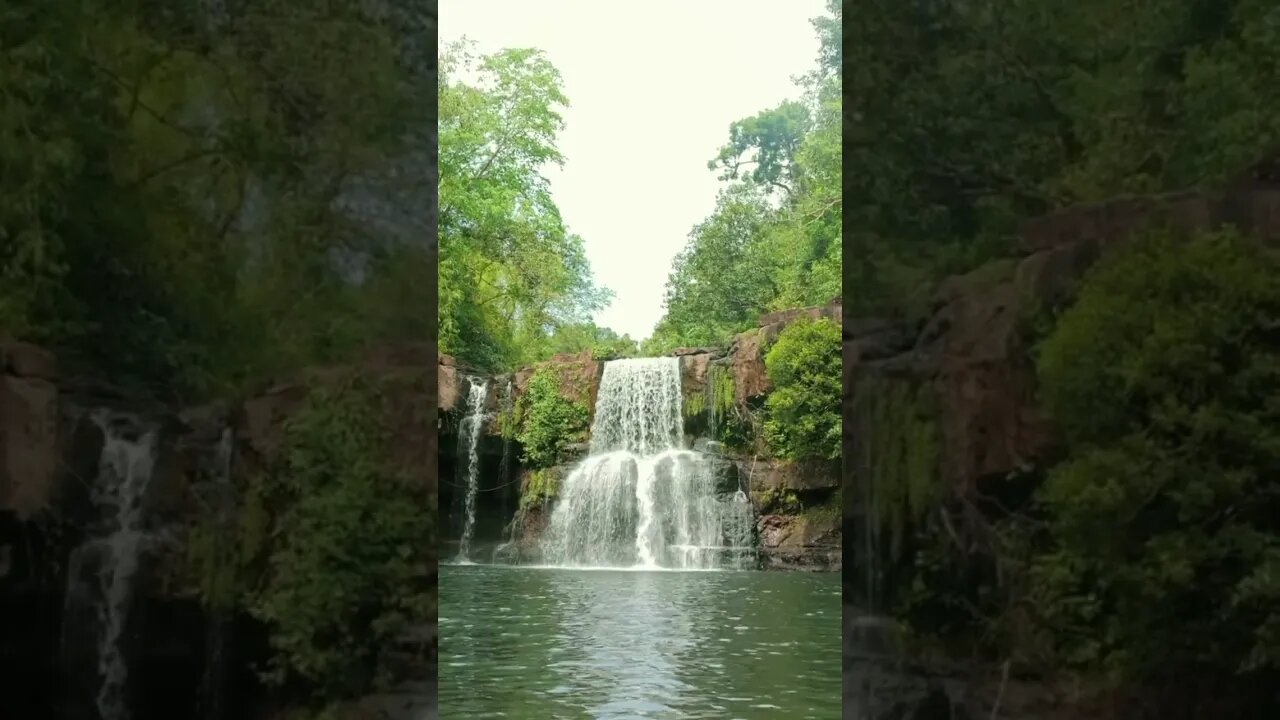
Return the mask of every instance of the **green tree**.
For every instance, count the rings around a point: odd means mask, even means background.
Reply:
[[[813,20],[822,44],[817,67],[801,79],[802,100],[792,100],[731,125],[729,142],[708,165],[731,183],[721,192],[714,212],[691,231],[686,247],[678,254],[668,280],[665,298],[666,313],[645,345],[646,353],[659,354],[681,345],[725,344],[733,334],[753,327],[760,313],[792,307],[826,303],[841,293],[842,216],[840,126],[840,4],[831,1],[828,15]],[[741,170],[753,168],[744,178]]]
[[[858,228],[845,281],[851,303],[865,311],[920,312],[933,279],[967,269],[1008,250],[1020,219],[1073,203],[1223,181],[1276,145],[1280,124],[1276,94],[1259,90],[1277,82],[1275,4],[1261,0],[1218,2],[1164,0],[1135,4],[1087,1],[939,3],[856,0],[850,6],[858,21],[845,26],[846,153],[857,173],[849,178],[850,226]]]
[[[358,382],[335,390],[316,391],[287,426],[286,446],[279,461],[260,479],[254,497],[269,507],[273,518],[247,549],[267,561],[247,599],[252,614],[266,623],[273,652],[267,678],[276,684],[302,680],[322,700],[340,699],[367,691],[378,677],[390,670],[382,662],[382,653],[409,625],[432,617],[434,594],[424,562],[432,547],[435,509],[417,478],[402,477],[388,467],[391,434],[378,417],[375,387]]]
[[[841,333],[839,326],[826,319],[797,321],[786,327],[765,355],[766,371],[773,388],[765,401],[764,439],[775,455],[784,458],[815,458],[835,461],[841,454],[841,432],[842,426],[840,406],[842,372]]]
[[[537,370],[530,379],[527,390],[521,398],[520,423],[517,437],[523,448],[523,461],[531,468],[545,468],[551,466],[563,459],[563,451],[568,444],[585,438],[589,413],[584,405],[572,401],[560,394],[558,378],[553,370],[544,367]]]
[[[603,307],[611,295],[593,283],[581,238],[568,232],[540,172],[543,165],[563,162],[554,141],[562,126],[560,109],[567,105],[558,70],[536,49],[512,49],[477,59],[466,43],[449,47],[441,55],[440,116],[440,348],[481,369],[509,367],[536,359],[543,344],[557,326],[585,322],[590,312]]]
[[[1039,495],[1050,526],[1046,549],[1032,565],[1033,596],[1066,659],[1088,667],[1102,661],[1125,678],[1139,680],[1176,670],[1229,675],[1235,670],[1280,669],[1275,573],[1280,538],[1272,521],[1278,510],[1273,469],[1280,463],[1280,339],[1274,318],[1280,317],[1280,265],[1273,254],[1232,233],[1206,235],[1187,242],[1156,232],[1115,253],[1088,277],[1078,298],[1043,345],[1038,365],[1046,405],[1069,441],[1070,457],[1053,469]]]
[[[389,167],[416,147],[412,130],[431,124],[412,84],[424,75],[401,51],[404,26],[388,17],[375,17],[360,3],[268,0],[243,6],[219,18],[187,3],[160,14],[135,3],[93,2],[71,4],[20,4],[0,12],[3,156],[0,160],[0,324],[5,332],[50,345],[70,365],[150,388],[173,399],[203,398],[254,377],[348,356],[361,346],[411,329],[405,307],[429,298],[424,289],[400,282],[394,303],[369,298],[386,292],[389,271],[426,258],[426,234],[404,239],[369,219],[369,188],[389,197],[421,179],[411,173],[393,183]]]

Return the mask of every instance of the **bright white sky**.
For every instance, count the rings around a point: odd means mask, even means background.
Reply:
[[[541,48],[561,73],[569,103],[559,147],[566,160],[563,169],[550,167],[546,172],[556,202],[570,230],[582,236],[597,282],[615,291],[613,304],[596,315],[595,322],[638,340],[647,338],[661,316],[664,288],[674,255],[685,245],[690,229],[713,211],[720,183],[706,165],[727,141],[730,123],[771,107],[802,92],[791,80],[815,67],[820,44],[809,19],[824,14],[824,0],[663,0],[647,3],[594,0],[444,0],[440,3],[439,34],[441,45],[465,36],[477,43],[477,52],[488,53],[504,48],[527,47]]]

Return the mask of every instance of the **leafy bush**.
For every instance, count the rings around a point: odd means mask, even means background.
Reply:
[[[584,405],[571,401],[560,394],[558,388],[558,380],[553,370],[544,367],[537,370],[530,379],[527,391],[521,399],[522,409],[522,424],[517,437],[523,447],[523,460],[529,467],[544,468],[555,464],[561,459],[564,447],[569,443],[583,439],[587,430],[589,412]]]
[[[1280,513],[1275,473],[1280,455],[1280,262],[1255,244],[1230,233],[1209,234],[1181,242],[1164,233],[1151,233],[1108,258],[1086,279],[1077,303],[1066,311],[1041,348],[1038,366],[1046,406],[1069,442],[1069,458],[1052,470],[1038,498],[1049,520],[1048,536],[1030,568],[1031,597],[1063,658],[1080,665],[1106,664],[1120,678],[1205,665],[1243,670],[1280,667],[1280,619],[1276,571],[1280,540],[1274,520]]]
[[[425,489],[413,479],[400,476],[388,467],[389,436],[373,401],[373,389],[356,384],[333,391],[316,391],[286,426],[287,444],[279,460],[261,479],[252,496],[268,508],[275,521],[269,534],[263,533],[261,519],[241,526],[249,551],[258,543],[265,563],[260,583],[247,595],[250,612],[268,624],[273,655],[266,679],[271,682],[301,681],[321,698],[337,698],[365,691],[380,673],[379,651],[408,626],[431,616],[433,596],[423,550],[432,547],[435,510]]]
[[[765,402],[764,438],[773,453],[782,458],[807,458],[838,459],[841,453],[841,331],[837,325],[826,319],[797,321],[784,329],[765,356],[766,371],[774,389]]]
[[[538,469],[530,472],[523,487],[519,501],[519,507],[523,509],[535,504],[539,504],[556,497],[559,491],[559,482],[557,476],[547,469]]]

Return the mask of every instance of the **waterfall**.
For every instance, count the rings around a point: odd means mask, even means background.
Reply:
[[[707,421],[707,435],[712,440],[719,440],[718,425],[718,414],[719,410],[716,395],[722,372],[721,367],[713,364],[708,366],[703,400]]]
[[[460,541],[458,559],[464,562],[469,561],[470,543],[474,532],[475,510],[479,479],[479,439],[488,418],[484,411],[488,393],[488,382],[478,378],[468,378],[469,390],[467,401],[467,411],[460,424],[460,435],[466,443],[467,462],[464,510],[464,523]]]
[[[502,453],[499,468],[498,477],[494,487],[499,488],[500,517],[507,518],[512,516],[511,500],[512,494],[508,489],[512,472],[512,441],[513,433],[509,425],[513,420],[514,402],[514,384],[509,377],[505,382],[500,400],[500,410],[503,425],[501,434],[502,438]]]
[[[727,557],[735,565],[741,565],[753,548],[751,507],[731,474],[732,464],[723,458],[684,448],[680,367],[678,358],[619,359],[605,364],[598,394],[588,456],[567,475],[543,542],[544,556],[553,564],[572,566],[637,566],[655,568],[714,569]]]
[[[199,692],[197,716],[202,720],[221,720],[225,715],[228,662],[230,636],[233,630],[233,611],[219,603],[208,609],[205,638],[204,669]],[[235,435],[232,426],[222,428],[214,458],[215,477],[211,504],[219,531],[226,537],[232,537],[234,531],[235,491],[231,481],[234,464]]]
[[[98,474],[92,489],[93,506],[102,510],[103,530],[72,552],[69,562],[66,616],[86,619],[85,629],[92,627],[97,635],[96,659],[98,682],[95,702],[98,716],[104,720],[128,720],[130,714],[125,691],[128,671],[123,644],[123,635],[133,597],[134,583],[145,534],[142,506],[155,462],[157,431],[153,428],[139,429],[131,418],[98,411],[89,418],[102,430],[104,440],[99,460]],[[63,642],[79,643],[77,635],[67,635]]]

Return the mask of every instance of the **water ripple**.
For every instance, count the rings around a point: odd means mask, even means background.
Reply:
[[[840,607],[838,575],[740,572],[614,572],[479,566],[440,568],[440,718],[787,718],[822,720],[840,717]]]

